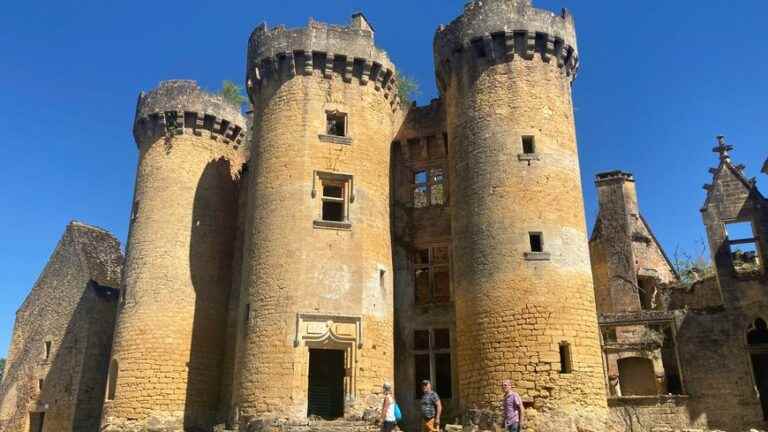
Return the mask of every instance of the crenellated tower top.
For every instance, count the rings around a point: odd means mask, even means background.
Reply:
[[[445,90],[448,76],[456,63],[460,63],[462,58],[473,61],[483,61],[499,63],[511,60],[516,54],[526,59],[530,59],[539,54],[546,63],[556,58],[558,67],[563,68],[567,75],[573,77],[578,69],[579,61],[574,18],[565,8],[559,14],[533,7],[531,0],[475,0],[467,3],[462,14],[446,26],[440,26],[435,34],[434,51],[438,83],[441,90]]]
[[[227,144],[231,143],[235,146],[239,146],[245,138],[246,120],[238,107],[220,96],[203,91],[194,80],[168,80],[159,82],[158,87],[146,93],[141,91],[137,105],[134,126],[134,136],[138,145],[155,141],[160,137],[190,133],[200,136],[204,135]]]
[[[249,95],[252,102],[264,84],[272,80],[280,81],[289,79],[297,75],[312,75],[316,69],[323,78],[330,79],[336,74],[346,82],[350,82],[354,79],[363,85],[372,84],[394,103],[396,99],[395,68],[386,52],[375,46],[373,28],[362,13],[356,13],[348,26],[331,25],[310,19],[306,27],[290,29],[280,26],[268,28],[265,22],[254,30],[249,39],[246,80]]]

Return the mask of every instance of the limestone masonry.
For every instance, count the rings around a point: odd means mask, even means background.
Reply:
[[[596,175],[600,211],[590,238],[586,227],[571,90],[580,65],[574,19],[568,11],[554,13],[533,7],[530,0],[475,0],[467,3],[461,16],[435,31],[434,62],[440,97],[422,108],[404,103],[398,71],[386,53],[374,44],[374,27],[358,12],[345,27],[311,21],[303,28],[257,26],[248,40],[245,84],[252,109],[246,114],[225,99],[201,90],[194,81],[167,81],[139,96],[133,130],[139,157],[125,258],[116,239],[100,229],[72,222],[19,312],[0,393],[0,432],[340,431],[375,431],[383,383],[393,383],[405,417],[401,429],[420,429],[420,380],[429,379],[443,402],[446,429],[473,432],[499,429],[501,381],[510,378],[527,407],[526,432],[745,430],[764,427],[768,409],[768,282],[764,260],[768,245],[768,203],[730,156],[731,147],[721,136],[714,150],[720,157],[702,211],[713,262],[667,255],[640,213],[633,175],[617,170]]]

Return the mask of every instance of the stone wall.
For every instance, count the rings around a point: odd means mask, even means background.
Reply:
[[[250,174],[243,263],[243,301],[251,311],[245,330],[238,382],[240,422],[243,426],[272,418],[295,420],[308,416],[309,349],[331,349],[344,351],[346,373],[344,378],[345,418],[361,418],[368,407],[378,406],[382,383],[394,380],[393,311],[393,269],[390,229],[390,145],[401,120],[400,105],[391,82],[394,71],[385,54],[373,46],[371,31],[354,24],[344,28],[312,22],[306,29],[258,28],[251,39],[248,63],[249,94],[254,106],[255,121],[251,149]],[[340,221],[322,220],[324,184],[340,184],[344,213]],[[328,113],[347,116],[343,136],[327,131]],[[365,53],[356,51],[358,46],[370,47]]]
[[[140,96],[134,131],[140,153],[129,233],[121,303],[116,327],[113,359],[118,375],[114,400],[106,401],[103,422],[106,430],[141,430],[149,424],[165,424],[179,428],[210,428],[215,423],[218,409],[229,291],[231,284],[232,258],[237,218],[238,173],[244,160],[243,141],[246,124],[238,109],[219,97],[202,92],[194,81],[165,81],[154,91]]]
[[[111,347],[116,310],[122,260],[119,242],[106,231],[77,222],[71,222],[68,226],[47,264],[25,301],[18,311],[4,376],[0,388],[0,430],[8,432],[28,432],[32,413],[38,417],[44,415],[43,432],[73,431],[97,431],[106,388],[108,359]]]
[[[604,412],[606,405],[591,271],[589,261],[570,86],[578,63],[572,17],[531,8],[530,2],[495,1],[468,3],[464,15],[436,33],[435,47],[438,82],[444,98],[448,133],[453,272],[457,329],[457,364],[461,402],[464,407],[490,408],[498,405],[500,381],[507,378],[538,411],[562,407],[594,407]],[[531,232],[543,235],[543,251],[532,251]],[[534,137],[535,151],[526,153],[522,137]],[[562,365],[559,347],[570,352],[570,361]]]

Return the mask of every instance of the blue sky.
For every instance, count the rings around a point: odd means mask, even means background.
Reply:
[[[125,242],[137,154],[130,130],[138,91],[152,89],[160,80],[176,78],[195,79],[203,86],[215,90],[223,79],[243,82],[246,41],[252,29],[261,22],[301,27],[309,18],[345,24],[353,11],[363,10],[376,28],[376,44],[387,50],[398,67],[421,82],[420,104],[436,96],[431,49],[434,30],[460,13],[464,0],[359,1],[213,2],[190,0],[183,2],[81,0],[77,1],[9,2],[0,15],[0,151],[3,163],[0,182],[0,357],[8,345],[15,312],[38,276],[68,222],[74,218],[108,229]],[[763,189],[768,189],[768,176],[759,175],[759,167],[768,155],[767,111],[768,83],[768,3],[763,0],[720,1],[716,0],[660,2],[630,1],[538,0],[536,6],[552,9],[568,8],[575,14],[583,67],[574,87],[576,116],[587,216],[590,226],[597,210],[592,176],[597,172],[613,169],[632,171],[637,178],[641,210],[670,254],[677,247],[693,251],[704,235],[698,210],[705,196],[701,186],[711,179],[706,170],[717,162],[711,150],[715,135],[723,133],[736,148],[733,159],[747,165],[747,176],[758,176]]]

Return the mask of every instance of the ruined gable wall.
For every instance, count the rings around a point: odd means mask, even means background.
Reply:
[[[29,412],[45,412],[44,431],[97,430],[105,390],[108,360],[116,311],[117,291],[106,287],[118,287],[122,262],[119,243],[111,234],[99,229],[73,222],[68,227],[37,282],[17,314],[12,345],[0,391],[0,429],[10,432],[25,432],[29,430]],[[50,356],[46,359],[46,342],[50,342]],[[42,389],[37,383],[43,379]]]

